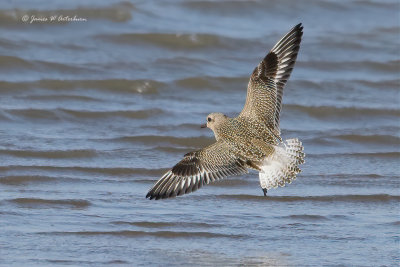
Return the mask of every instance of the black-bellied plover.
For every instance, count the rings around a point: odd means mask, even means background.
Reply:
[[[156,199],[174,197],[192,192],[209,183],[231,175],[238,175],[247,173],[249,168],[259,171],[259,178],[260,184],[265,196],[269,188],[283,187],[287,183],[291,183],[300,171],[299,165],[304,163],[303,145],[298,139],[289,139],[283,142],[280,136],[279,118],[282,105],[283,89],[293,69],[300,46],[303,26],[299,23],[285,35],[271,50],[253,71],[248,85],[246,103],[240,114],[235,118],[230,118],[221,113],[212,113],[207,116],[207,123],[202,126],[210,128],[214,133],[216,139],[215,143],[200,150],[186,154],[182,160],[160,178],[147,194],[145,198]]]

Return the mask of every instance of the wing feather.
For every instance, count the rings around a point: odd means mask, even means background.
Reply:
[[[300,23],[290,30],[286,35],[281,38],[254,70],[252,74],[248,85],[246,102],[244,107],[239,116],[246,117],[263,122],[272,131],[274,135],[280,138],[280,134],[279,121],[282,104],[283,89],[293,69],[299,50],[303,32],[302,31],[303,28]]]
[[[237,157],[231,148],[223,141],[217,141],[217,142],[207,147],[197,151],[186,154],[182,160],[171,169],[164,174],[147,193],[146,198],[155,199],[169,198],[193,192],[205,185],[228,176],[233,175],[243,174],[248,172],[244,161]]]

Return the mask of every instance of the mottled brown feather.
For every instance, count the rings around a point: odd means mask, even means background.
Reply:
[[[248,85],[246,102],[244,107],[239,116],[262,121],[281,142],[280,135],[279,121],[282,104],[283,89],[293,69],[298,53],[303,32],[301,24],[298,24],[277,43],[253,71]]]
[[[184,194],[196,191],[199,188],[211,181],[221,179],[230,175],[236,175],[243,174],[248,172],[244,161],[239,158],[226,142],[222,141],[217,141],[217,142],[203,149],[193,152],[187,153],[181,161],[170,170],[151,188],[146,197],[152,199],[157,199],[173,197]],[[184,184],[183,189],[181,186],[182,182]]]

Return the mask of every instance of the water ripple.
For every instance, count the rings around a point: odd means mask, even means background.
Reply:
[[[301,202],[305,201],[320,202],[353,202],[374,203],[400,202],[400,196],[394,195],[382,194],[360,195],[338,195],[316,196],[270,196],[266,197],[262,196],[248,195],[241,194],[239,195],[220,195],[216,197],[224,199],[229,199],[241,201],[261,201],[288,202]]]
[[[51,199],[29,198],[14,198],[16,199],[12,199],[8,200],[9,202],[17,204],[20,206],[22,206],[30,208],[71,208],[69,207],[76,208],[80,208],[78,209],[86,208],[92,204],[87,200],[67,199]]]

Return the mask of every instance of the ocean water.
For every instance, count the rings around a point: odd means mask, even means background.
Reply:
[[[172,0],[150,1],[1,1],[0,9],[0,266],[379,266],[399,266],[400,260],[400,90],[400,4],[397,0],[247,1],[194,1]],[[303,23],[304,33],[298,60],[284,93],[281,126],[283,139],[296,137],[303,141],[307,157],[302,172],[291,185],[268,191],[268,197],[264,197],[255,172],[230,178],[204,187],[194,193],[173,199],[150,201],[145,198],[147,191],[162,174],[180,160],[184,154],[212,143],[214,139],[212,131],[199,128],[210,112],[222,112],[230,116],[238,115],[244,104],[248,79],[254,68],[279,38],[299,22]],[[73,22],[59,21],[59,16],[73,18],[87,20]]]

